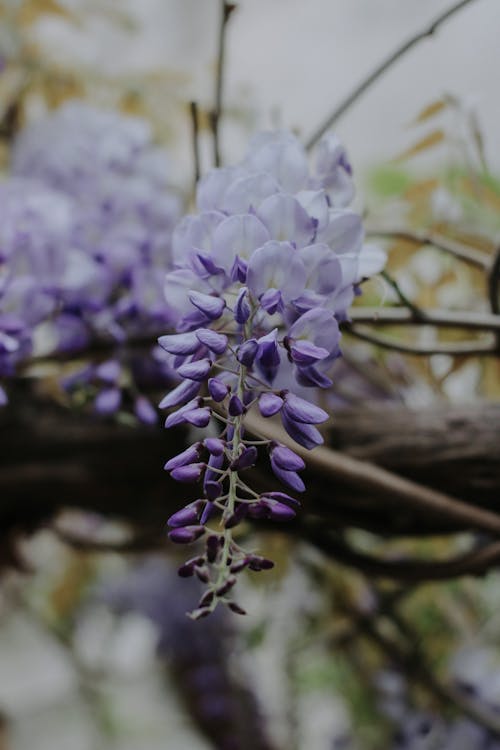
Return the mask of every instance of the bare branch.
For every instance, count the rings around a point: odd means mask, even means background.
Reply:
[[[438,28],[455,14],[475,0],[461,0],[442,14],[424,31],[420,32],[402,45],[397,49],[368,75],[334,110],[318,128],[309,139],[305,145],[308,150],[312,148],[328,129],[332,127],[337,121],[358,99],[368,89],[395,63],[422,40],[435,34]]]
[[[215,98],[215,106],[211,116],[211,122],[213,135],[214,155],[214,163],[217,168],[221,163],[219,125],[223,109],[223,94],[224,76],[226,37],[226,27],[231,14],[236,7],[234,3],[230,3],[223,0],[221,4],[219,29],[216,77]]]
[[[496,535],[500,534],[500,515],[468,504],[458,499],[414,482],[367,462],[357,460],[340,452],[321,446],[310,452],[296,445],[276,423],[251,412],[246,415],[246,422],[249,433],[261,434],[268,439],[291,445],[294,451],[305,459],[310,470],[333,481],[341,480],[347,484],[383,496],[388,504],[400,507],[402,503],[425,514],[429,513],[465,524],[472,529],[480,529]]]
[[[437,354],[445,354],[451,356],[499,356],[499,350],[494,339],[491,338],[487,341],[466,341],[454,343],[437,343],[429,346],[413,343],[411,344],[399,341],[392,337],[381,334],[375,334],[355,325],[352,325],[346,328],[347,332],[355,337],[392,351],[419,356],[431,356]]]
[[[500,541],[492,542],[462,555],[446,560],[403,559],[395,560],[382,559],[353,549],[347,542],[338,535],[329,534],[321,528],[316,528],[310,531],[306,526],[304,536],[327,555],[331,556],[343,564],[354,567],[361,570],[372,578],[383,578],[407,582],[418,583],[424,581],[433,581],[446,580],[465,575],[481,576],[488,572],[492,566],[500,562]]]
[[[196,190],[196,186],[201,175],[200,155],[199,148],[199,131],[198,108],[196,102],[192,101],[190,104],[190,111],[192,126],[192,146],[193,154],[194,176],[194,193]]]
[[[350,316],[353,323],[371,324],[376,326],[407,325],[413,326],[426,325],[445,328],[457,328],[466,330],[485,331],[500,331],[500,315],[465,311],[453,311],[434,309],[422,311],[425,319],[419,319],[409,310],[402,307],[366,307],[361,306],[353,308],[350,312]]]
[[[460,260],[483,270],[488,270],[491,266],[491,257],[486,253],[477,249],[443,236],[434,234],[408,230],[403,228],[390,229],[371,227],[367,227],[367,236],[377,237],[381,239],[402,240],[412,243],[420,247],[426,245],[430,245],[451,255]]]

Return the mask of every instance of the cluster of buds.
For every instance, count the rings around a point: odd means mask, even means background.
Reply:
[[[329,368],[340,353],[339,321],[344,320],[360,281],[383,265],[383,256],[377,249],[364,246],[361,217],[344,206],[353,196],[350,168],[343,149],[332,136],[320,145],[317,172],[310,177],[306,155],[297,140],[290,133],[262,134],[252,142],[247,159],[238,167],[211,171],[198,187],[198,206],[202,213],[184,219],[173,234],[174,267],[166,278],[166,298],[176,319],[176,333],[160,337],[159,342],[182,381],[160,402],[160,408],[176,408],[166,419],[166,428],[183,423],[199,428],[220,424],[218,435],[197,442],[167,462],[165,468],[179,482],[200,482],[202,496],[169,518],[170,540],[184,545],[205,538],[205,551],[180,567],[181,576],[197,575],[208,587],[192,617],[207,616],[221,601],[237,613],[243,611],[231,596],[237,573],[243,569],[260,570],[273,566],[270,561],[246,552],[234,541],[232,529],[246,518],[288,520],[294,517],[299,501],[285,492],[256,492],[244,477],[266,452],[275,475],[287,489],[300,493],[306,488],[298,472],[305,468],[303,459],[286,445],[246,432],[245,417],[254,408],[266,419],[279,415],[286,434],[308,450],[324,442],[316,425],[328,420],[328,413],[303,396],[306,388],[330,387]]]

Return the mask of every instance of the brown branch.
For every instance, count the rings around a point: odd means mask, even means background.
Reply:
[[[367,90],[395,63],[422,40],[435,34],[438,28],[464,7],[470,4],[474,0],[461,0],[442,14],[425,30],[417,34],[399,47],[370,73],[334,110],[310,137],[306,144],[308,150],[312,148],[328,129],[332,127],[337,121],[359,98]]]
[[[373,324],[378,326],[393,325],[428,325],[446,328],[458,328],[466,330],[487,331],[487,330],[500,332],[500,314],[479,313],[470,311],[453,311],[434,309],[422,311],[425,319],[419,319],[409,310],[402,307],[369,307],[357,306],[350,311],[350,317],[353,323]]]
[[[500,542],[493,542],[462,555],[446,560],[427,560],[406,558],[397,560],[382,559],[353,549],[347,542],[338,535],[329,534],[324,531],[324,527],[310,528],[305,524],[304,529],[304,537],[329,556],[344,564],[362,571],[372,578],[385,578],[398,581],[417,583],[424,581],[435,581],[446,580],[466,575],[478,576],[483,575],[500,562]]]
[[[192,101],[190,104],[190,111],[192,127],[192,143],[193,157],[194,179],[194,192],[196,191],[196,187],[201,175],[200,155],[199,146],[199,128],[198,107],[196,102]]]
[[[276,422],[262,418],[254,413],[248,413],[245,420],[249,432],[265,436],[265,438],[293,446],[293,450],[305,459],[310,471],[333,481],[341,480],[351,486],[384,496],[386,504],[399,507],[403,504],[424,514],[431,514],[461,523],[472,529],[482,530],[496,535],[500,534],[500,515],[468,504],[460,500],[409,480],[367,462],[360,461],[332,449],[320,446],[310,451],[296,445]]]
[[[496,251],[495,255],[488,277],[488,292],[491,312],[499,316],[500,312],[500,245]]]
[[[371,227],[367,227],[366,231],[368,236],[392,240],[403,240],[414,244],[420,247],[428,245],[447,253],[458,259],[476,267],[482,270],[488,270],[491,266],[491,259],[488,254],[475,248],[463,244],[446,237],[432,234],[404,229],[388,229]]]
[[[486,342],[472,341],[468,341],[453,343],[439,343],[431,345],[411,344],[406,343],[385,335],[368,332],[364,329],[354,325],[349,325],[346,329],[348,333],[360,339],[392,351],[419,356],[431,356],[437,354],[444,354],[452,356],[486,356],[499,355],[499,351],[494,339],[490,339]]]
[[[222,0],[221,4],[218,43],[218,49],[216,75],[215,96],[215,106],[211,116],[211,121],[213,136],[214,158],[214,163],[217,168],[221,165],[220,140],[219,126],[223,108],[223,91],[226,42],[226,30],[229,19],[236,6],[232,3]]]

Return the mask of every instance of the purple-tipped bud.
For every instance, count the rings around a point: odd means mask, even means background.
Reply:
[[[227,395],[229,390],[227,385],[223,383],[220,379],[215,377],[208,380],[208,388],[210,395],[215,402],[221,402]]]
[[[234,528],[237,525],[247,516],[248,510],[250,506],[246,503],[239,503],[236,508],[232,515],[227,518],[224,524],[225,528],[228,529]]]
[[[176,425],[181,424],[185,422],[184,415],[188,412],[201,407],[204,401],[200,398],[195,398],[190,401],[175,411],[170,414],[165,421],[165,428],[169,428]]]
[[[113,385],[117,383],[120,377],[121,371],[120,363],[116,360],[107,360],[96,367],[95,372],[96,377],[104,383],[109,385]]]
[[[204,509],[200,519],[200,524],[205,525],[214,513],[216,509],[212,502],[207,502]]]
[[[211,411],[208,407],[204,407],[185,412],[184,416],[184,420],[189,423],[196,427],[202,428],[207,426],[210,421],[211,417]]]
[[[96,397],[94,403],[94,408],[96,412],[104,416],[113,414],[120,408],[122,396],[120,389],[116,388],[104,388]]]
[[[305,463],[303,459],[286,446],[281,444],[275,444],[271,449],[271,457],[276,466],[285,471],[302,471],[305,467]]]
[[[195,500],[195,503],[190,503],[184,508],[182,508],[175,513],[168,519],[167,523],[172,529],[176,529],[182,526],[189,526],[192,524],[197,522],[200,514],[200,511],[203,505],[203,500]]]
[[[260,502],[266,506],[268,510],[267,517],[272,520],[281,521],[285,521],[293,519],[296,514],[294,510],[289,507],[289,506],[274,500],[270,500],[263,498]]]
[[[236,322],[242,325],[247,322],[250,316],[251,311],[250,306],[247,299],[247,290],[244,286],[239,292],[235,307],[235,318]]]
[[[199,457],[201,449],[201,443],[198,442],[170,459],[166,463],[164,467],[165,471],[170,471],[178,467],[196,462]]]
[[[303,481],[295,471],[288,471],[284,470],[277,465],[273,459],[271,454],[271,466],[274,474],[280,481],[288,487],[298,492],[305,492],[305,486]]]
[[[280,411],[284,403],[282,398],[275,394],[271,393],[263,393],[259,398],[258,404],[260,412],[262,416],[267,418],[272,416]]]
[[[248,561],[248,567],[253,571],[259,572],[259,571],[272,569],[274,566],[274,561],[255,555],[251,555]]]
[[[191,577],[194,573],[195,567],[204,564],[204,557],[197,557],[189,560],[179,567],[177,572],[180,577]]]
[[[200,599],[199,602],[199,607],[201,608],[208,607],[212,602],[214,598],[215,594],[212,590],[207,590]]]
[[[190,379],[196,381],[204,381],[211,369],[213,363],[208,359],[202,359],[194,362],[185,363],[179,367],[177,371],[180,377]]]
[[[190,483],[198,481],[206,465],[202,463],[191,463],[193,464],[184,465],[176,468],[171,472],[171,476],[177,481],[185,483]]]
[[[283,426],[287,432],[297,443],[310,450],[323,443],[324,441],[319,431],[314,426],[295,421],[289,418],[283,409],[281,414]]]
[[[216,320],[221,316],[226,306],[225,302],[222,298],[193,291],[189,291],[189,299],[193,305],[211,320]]]
[[[199,330],[195,334],[199,341],[201,343],[209,349],[217,354],[221,354],[225,352],[228,344],[227,336],[216,332],[210,329],[203,328]]]
[[[207,568],[205,567],[196,567],[194,571],[199,580],[203,583],[208,583],[210,579],[209,572]]]
[[[301,503],[297,500],[289,495],[282,492],[266,492],[268,493],[263,493],[262,498],[270,498],[274,500],[278,500],[280,502],[296,507],[300,507]]]
[[[171,541],[178,544],[186,544],[194,542],[202,536],[205,532],[204,526],[189,526],[174,528],[168,535]]]
[[[172,354],[189,355],[195,353],[199,346],[199,340],[195,333],[190,332],[186,333],[172,334],[162,336],[158,338],[159,345],[168,352]]]
[[[152,425],[158,423],[158,415],[150,400],[143,396],[139,396],[135,399],[134,406],[134,412],[136,416],[142,423]]]
[[[219,438],[206,438],[203,442],[204,446],[205,446],[211,455],[218,456],[223,455],[226,445],[225,441]]]
[[[288,392],[285,397],[285,403],[283,410],[287,417],[294,421],[309,424],[317,424],[326,421],[329,417],[328,413],[319,407],[299,397],[292,393]]]
[[[232,576],[228,577],[224,583],[216,589],[216,594],[218,597],[222,597],[236,584],[237,580],[235,576],[231,575]]]
[[[215,562],[220,549],[220,545],[221,537],[214,535],[210,535],[206,541],[206,546],[207,562],[211,563]]]
[[[244,449],[240,455],[230,464],[230,469],[233,471],[237,471],[249,468],[255,465],[258,455],[257,450],[255,446],[251,446]]]
[[[259,346],[255,339],[249,339],[239,346],[236,356],[238,361],[246,367],[250,367],[253,365]]]
[[[242,615],[246,615],[247,614],[245,610],[235,602],[228,602],[228,605],[229,609],[235,613]]]
[[[296,341],[291,346],[290,351],[292,359],[296,364],[305,366],[315,364],[315,363],[324,359],[329,356],[329,351],[321,347],[318,347],[311,342],[305,340],[303,341]]]
[[[240,415],[244,412],[244,407],[242,402],[238,396],[235,393],[230,399],[228,407],[228,412],[231,417],[235,417]]]
[[[230,566],[230,570],[231,572],[236,574],[240,572],[249,565],[249,558],[244,558],[235,562]]]
[[[194,398],[198,393],[201,387],[200,383],[190,380],[181,383],[166,395],[159,404],[159,408],[162,409],[170,408],[187,402]]]
[[[247,514],[250,518],[257,519],[263,519],[269,517],[269,510],[268,506],[265,502],[259,501],[248,505]]]
[[[205,494],[208,500],[214,501],[220,497],[223,491],[223,487],[221,483],[217,481],[213,480],[209,480],[204,483],[204,488]]]

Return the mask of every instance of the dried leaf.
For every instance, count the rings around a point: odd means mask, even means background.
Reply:
[[[55,0],[25,0],[20,11],[19,18],[20,25],[28,26],[36,22],[41,16],[48,15],[56,15],[69,20],[73,20],[73,16],[69,10]]]
[[[450,104],[449,100],[443,99],[439,99],[434,101],[422,109],[417,116],[413,122],[415,123],[421,123],[426,121],[448,107]]]
[[[445,135],[444,131],[440,129],[437,129],[432,131],[419,141],[401,154],[395,157],[394,161],[401,161],[417,155],[439,144],[445,140]]]

